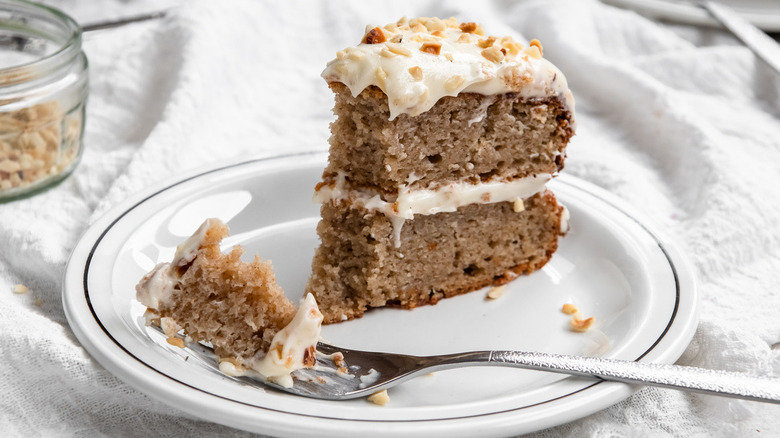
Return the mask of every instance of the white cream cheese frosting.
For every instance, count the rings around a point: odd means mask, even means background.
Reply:
[[[534,40],[526,47],[510,38],[485,37],[480,26],[473,23],[458,23],[456,19],[420,18],[409,20],[405,18],[382,27],[368,27],[361,44],[338,52],[337,58],[329,62],[321,76],[328,82],[339,82],[347,86],[355,97],[371,85],[380,88],[388,97],[391,120],[403,113],[415,116],[427,111],[442,97],[468,92],[490,95],[514,92],[525,98],[557,96],[570,112],[574,113],[574,101],[565,77],[555,66],[542,57],[541,43]]]
[[[292,372],[307,366],[313,366],[316,360],[315,358],[316,346],[319,341],[323,316],[319,310],[314,296],[310,293],[305,297],[292,321],[274,336],[270,347],[264,358],[253,364],[252,368],[262,376],[284,387],[288,388],[293,386]]]
[[[439,186],[434,189],[418,189],[412,190],[407,187],[401,187],[395,202],[384,201],[381,195],[364,189],[355,189],[348,184],[343,172],[339,172],[335,182],[320,186],[313,198],[316,203],[325,203],[333,201],[346,201],[369,210],[379,211],[389,218],[393,226],[395,247],[399,247],[402,226],[405,220],[414,218],[414,214],[430,215],[442,212],[454,212],[460,207],[472,204],[483,204],[513,201],[515,211],[523,211],[522,200],[544,191],[546,183],[552,179],[552,174],[538,174],[509,181],[491,181],[474,184],[467,182],[452,183]]]
[[[410,189],[406,187],[401,188],[395,201],[391,202],[383,200],[381,195],[372,192],[367,189],[354,189],[346,182],[344,173],[339,171],[335,183],[322,185],[315,193],[314,202],[323,203],[335,200],[348,200],[367,209],[380,211],[389,216],[395,216],[405,219],[413,219],[415,214],[430,215],[442,212],[453,212],[462,206],[473,204],[485,204],[526,199],[544,190],[545,184],[553,178],[551,174],[538,174],[509,181],[491,181],[474,184],[469,182],[459,182],[442,185],[433,189]]]
[[[220,371],[231,376],[248,376],[272,382],[288,389],[294,385],[292,373],[306,367],[316,368],[316,347],[319,342],[323,317],[312,294],[308,293],[305,297],[291,322],[275,335],[268,352],[259,358],[251,361],[245,366],[237,365],[230,359],[222,360],[219,364]]]
[[[136,299],[150,310],[160,310],[160,305],[169,299],[179,278],[176,271],[178,267],[186,265],[193,261],[206,235],[207,231],[218,219],[207,219],[196,231],[193,235],[177,247],[173,261],[169,263],[159,263],[154,269],[144,276],[136,286]]]

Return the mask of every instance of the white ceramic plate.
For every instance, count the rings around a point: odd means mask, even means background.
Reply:
[[[232,236],[226,246],[240,243],[247,248],[247,258],[256,253],[273,260],[279,282],[293,300],[301,298],[317,239],[315,229],[320,210],[310,200],[326,159],[324,153],[306,153],[227,165],[156,186],[111,210],[87,231],[75,249],[65,272],[63,299],[69,323],[84,347],[108,370],[145,393],[198,417],[238,428],[271,435],[299,436],[390,435],[485,436],[513,435],[564,423],[597,411],[629,396],[637,387],[548,373],[492,367],[451,370],[416,379],[391,390],[391,402],[383,408],[362,400],[334,402],[307,399],[252,386],[219,373],[212,362],[197,359],[190,351],[168,345],[161,335],[143,325],[143,308],[134,298],[134,284],[159,261],[171,260],[175,247],[209,217],[219,217],[230,225]],[[368,312],[362,319],[324,327],[323,337],[333,344],[353,348],[421,354],[432,354],[480,349],[514,349],[581,355],[601,354],[614,358],[669,363],[677,359],[689,342],[696,326],[697,293],[691,271],[674,246],[653,231],[621,202],[601,189],[571,177],[561,176],[551,186],[571,213],[571,232],[561,240],[560,249],[543,270],[510,282],[502,299],[485,301],[485,291],[478,291],[414,310],[380,309]],[[587,334],[568,330],[568,317],[559,310],[564,303],[573,303],[598,322]]]
[[[643,14],[656,18],[699,25],[720,26],[719,22],[712,18],[706,10],[696,5],[696,1],[678,0],[601,0],[607,3],[617,6],[633,9]],[[763,30],[770,32],[780,32],[780,3],[776,0],[719,0],[719,2],[732,9],[744,18]]]

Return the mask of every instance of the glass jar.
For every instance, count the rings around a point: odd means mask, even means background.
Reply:
[[[73,19],[57,10],[44,6],[17,0],[0,0],[0,202],[28,196],[50,187],[66,178],[76,166],[82,153],[86,98],[88,93],[88,63],[82,48],[81,28]]]

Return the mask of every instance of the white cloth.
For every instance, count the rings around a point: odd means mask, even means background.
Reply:
[[[138,392],[100,367],[77,342],[66,322],[61,303],[61,279],[69,253],[88,224],[130,194],[188,168],[242,156],[326,148],[332,96],[318,73],[338,49],[358,42],[365,24],[391,22],[402,16],[451,16],[483,23],[491,34],[511,34],[542,40],[545,55],[566,74],[577,101],[578,133],[570,145],[566,171],[607,188],[655,220],[690,256],[701,284],[701,321],[694,339],[679,364],[780,376],[780,160],[780,77],[724,32],[679,25],[660,25],[633,13],[588,0],[519,2],[272,2],[203,0],[186,2],[164,19],[87,35],[84,45],[90,61],[91,88],[86,125],[86,151],[76,172],[60,186],[29,199],[0,205],[0,434],[7,436],[242,436],[243,432],[193,419]],[[538,436],[743,436],[780,434],[780,406],[647,388],[623,402],[584,419],[540,432]],[[155,3],[112,0],[97,2],[51,1],[86,22],[151,9]],[[12,294],[14,284],[26,284],[31,291],[26,295]]]

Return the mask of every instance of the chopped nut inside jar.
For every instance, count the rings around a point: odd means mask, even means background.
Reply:
[[[64,116],[56,102],[49,102],[7,112],[0,112],[0,191],[24,187],[43,179],[59,174],[72,163],[78,154],[78,145],[81,129],[80,116]]]

